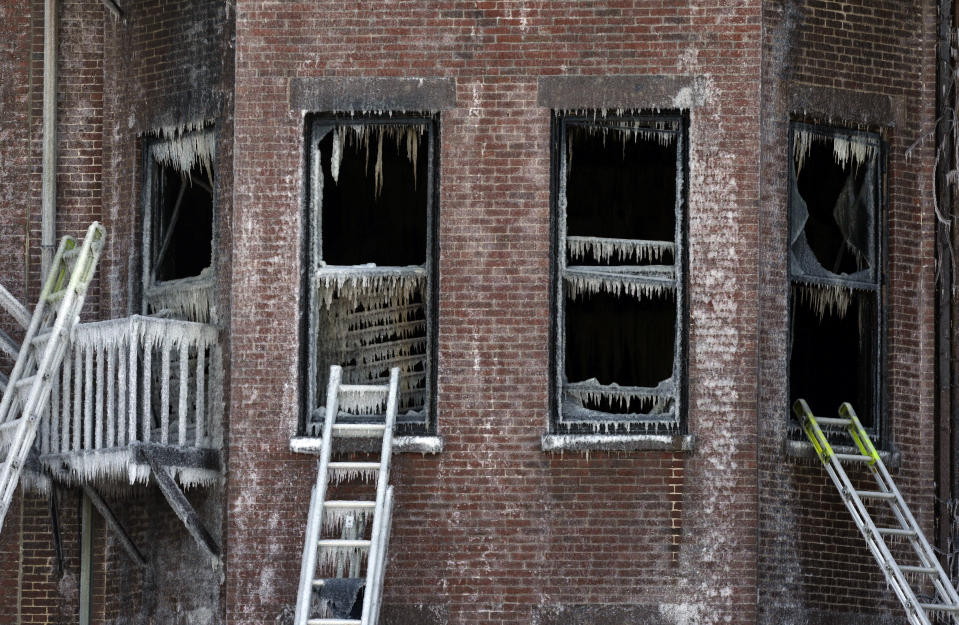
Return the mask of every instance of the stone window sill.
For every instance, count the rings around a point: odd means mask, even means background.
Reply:
[[[545,434],[542,438],[542,452],[584,451],[604,450],[613,451],[671,451],[691,453],[695,448],[695,436],[690,434],[684,435],[656,435],[648,434],[626,435],[612,435],[572,434],[568,435],[552,434]]]

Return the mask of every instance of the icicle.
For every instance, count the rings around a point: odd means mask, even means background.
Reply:
[[[325,567],[342,567],[356,561],[360,561],[366,557],[366,548],[362,547],[332,545],[323,545],[321,549],[319,560],[320,566]]]
[[[175,283],[151,287],[146,295],[150,314],[166,310],[179,318],[205,323],[210,320],[214,300],[213,287],[213,276],[211,268],[205,268],[197,278],[180,279]]]
[[[649,279],[653,276],[645,278],[641,276],[624,273],[620,275],[582,268],[568,268],[564,276],[568,297],[575,299],[585,295],[590,295],[603,292],[616,296],[624,295],[636,298],[644,298],[649,299],[668,295],[672,296],[675,292],[676,286],[674,282],[668,282],[662,279]],[[667,271],[661,272],[664,278],[672,278],[673,268],[669,266]],[[649,273],[656,271],[657,267],[647,266],[642,268]]]
[[[834,161],[844,168],[850,165],[857,166],[875,158],[878,152],[878,146],[850,134],[842,135],[842,131],[832,132],[819,132],[811,129],[801,128],[795,128],[793,136],[793,157],[796,164],[796,173],[801,172],[806,158],[810,151],[814,142],[826,143],[831,144],[832,148]]]
[[[326,267],[318,269],[315,273],[315,285],[325,307],[329,308],[335,296],[348,301],[355,308],[358,304],[377,303],[395,305],[402,305],[409,302],[425,288],[426,270],[422,267],[377,267],[373,264],[345,267]]]
[[[809,306],[817,315],[821,322],[827,314],[844,318],[848,310],[852,297],[852,288],[836,285],[798,284],[793,286],[798,292],[798,297],[801,302]]]
[[[331,172],[334,183],[338,183],[339,171],[342,158],[343,135],[344,127],[339,127],[336,132],[333,133],[332,142],[331,167]]]
[[[190,172],[195,165],[200,165],[207,174],[211,176],[215,153],[215,133],[203,122],[195,122],[184,126],[164,127],[154,133],[163,140],[152,143],[151,150],[154,159],[161,164],[170,166],[185,176],[189,176]]]
[[[670,241],[656,241],[578,236],[566,236],[568,252],[574,260],[580,260],[589,257],[598,262],[604,263],[614,258],[618,261],[623,262],[633,261],[638,262],[649,261],[658,262],[668,255],[674,257],[675,244]]]
[[[354,510],[339,508],[327,508],[323,514],[323,531],[330,533],[341,533],[347,526],[348,521],[352,521],[352,526],[356,530],[351,532],[357,535],[362,535],[365,531],[373,514],[373,510]]]
[[[341,387],[339,398],[339,409],[350,414],[376,414],[385,411],[385,406],[386,398],[384,393],[364,391],[355,391]]]

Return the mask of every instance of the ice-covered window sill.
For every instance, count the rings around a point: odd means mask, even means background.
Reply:
[[[443,439],[439,436],[393,436],[393,453],[408,453],[437,454],[443,452]],[[380,439],[338,439],[334,438],[335,444],[334,451],[353,452],[377,452],[380,448]],[[317,455],[321,452],[322,438],[301,436],[290,438],[290,448],[292,452]]]
[[[792,458],[818,461],[818,457],[812,444],[807,440],[787,440],[785,443],[785,455]],[[890,469],[895,469],[900,466],[902,457],[900,452],[896,451],[880,450],[878,453],[884,464]],[[851,446],[833,445],[832,448],[836,453],[851,454],[860,453],[858,449]]]
[[[542,438],[542,448],[543,452],[610,450],[608,451],[668,451],[693,452],[695,448],[695,436],[691,434],[681,435],[657,435],[647,434],[625,435],[593,434],[571,434],[567,435],[553,434],[545,434]]]

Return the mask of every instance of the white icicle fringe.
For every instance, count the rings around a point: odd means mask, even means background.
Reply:
[[[855,167],[876,157],[878,153],[878,146],[849,136],[844,137],[831,133],[822,133],[798,128],[794,130],[793,145],[793,157],[796,164],[796,172],[798,173],[802,170],[805,160],[811,149],[813,142],[828,143],[832,144],[834,162],[845,168],[851,164]]]
[[[340,167],[344,151],[351,144],[364,152],[367,171],[369,166],[371,140],[377,146],[374,164],[374,189],[375,197],[380,198],[383,182],[383,144],[384,138],[393,140],[398,150],[405,148],[406,155],[412,165],[414,187],[417,183],[417,169],[419,141],[427,129],[426,124],[358,124],[354,125],[340,125],[334,134],[331,161],[331,171],[334,182],[338,182]]]
[[[852,289],[848,287],[833,285],[798,284],[794,285],[801,303],[808,305],[817,315],[821,322],[827,314],[845,318],[852,299]]]
[[[191,169],[196,165],[200,165],[208,175],[212,173],[212,169],[215,156],[215,135],[212,128],[204,121],[197,121],[185,125],[164,127],[156,131],[156,135],[163,140],[152,143],[151,152],[154,159],[161,164],[170,166],[185,176],[189,176]]]
[[[360,537],[364,534],[369,522],[372,519],[373,511],[361,510],[351,510],[339,508],[330,508],[323,511],[323,528],[324,532],[339,534],[350,522],[350,532]]]
[[[330,567],[347,566],[352,563],[364,559],[366,555],[366,549],[362,547],[344,546],[335,546],[323,545],[321,549],[319,560],[320,567]]]
[[[354,308],[358,305],[367,303],[398,306],[408,303],[425,288],[426,270],[422,267],[395,268],[389,267],[379,267],[372,264],[358,267],[327,267],[319,269],[315,272],[314,287],[318,296],[328,310],[335,296],[350,303]]]
[[[625,295],[637,298],[646,298],[661,297],[674,294],[676,289],[675,284],[660,282],[644,281],[633,276],[590,275],[567,273],[564,277],[568,297],[575,299],[585,295],[590,295],[603,292],[614,296]]]
[[[615,257],[616,261],[625,262],[632,261],[637,262],[650,261],[655,262],[662,261],[667,254],[674,255],[675,244],[670,241],[658,241],[572,236],[566,236],[568,252],[575,261],[589,257],[599,262],[607,262]]]

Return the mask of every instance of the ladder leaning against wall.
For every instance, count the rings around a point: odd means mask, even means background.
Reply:
[[[312,491],[294,625],[376,625],[379,615],[392,515],[393,487],[388,484],[393,432],[397,416],[399,369],[392,367],[387,385],[341,385],[342,367],[332,366],[327,390],[322,443],[316,483]],[[331,461],[334,440],[348,438],[365,438],[380,439],[380,462],[353,462]],[[375,499],[345,500],[328,499],[329,485],[375,478]],[[376,414],[385,402],[385,414]]]
[[[105,241],[105,229],[96,222],[91,224],[81,245],[68,235],[62,239],[47,275],[36,307],[30,320],[13,369],[6,383],[0,406],[0,514],[0,529],[34,441],[39,420],[46,412],[53,382],[63,360]],[[19,317],[18,307],[8,303],[5,307]]]
[[[904,607],[911,625],[929,625],[939,617],[951,618],[952,622],[959,625],[959,595],[942,567],[850,404],[843,403],[839,411],[839,418],[815,417],[804,399],[797,399],[793,408],[813,446],[889,584]],[[822,427],[845,428],[860,453],[835,453]],[[876,482],[876,490],[856,489],[845,470],[844,465],[866,466]],[[886,505],[895,522],[889,527],[877,526],[869,507]],[[899,562],[892,554],[891,545],[893,541],[907,541],[911,548],[908,553],[909,563]],[[931,588],[934,596],[922,597],[922,588]]]

